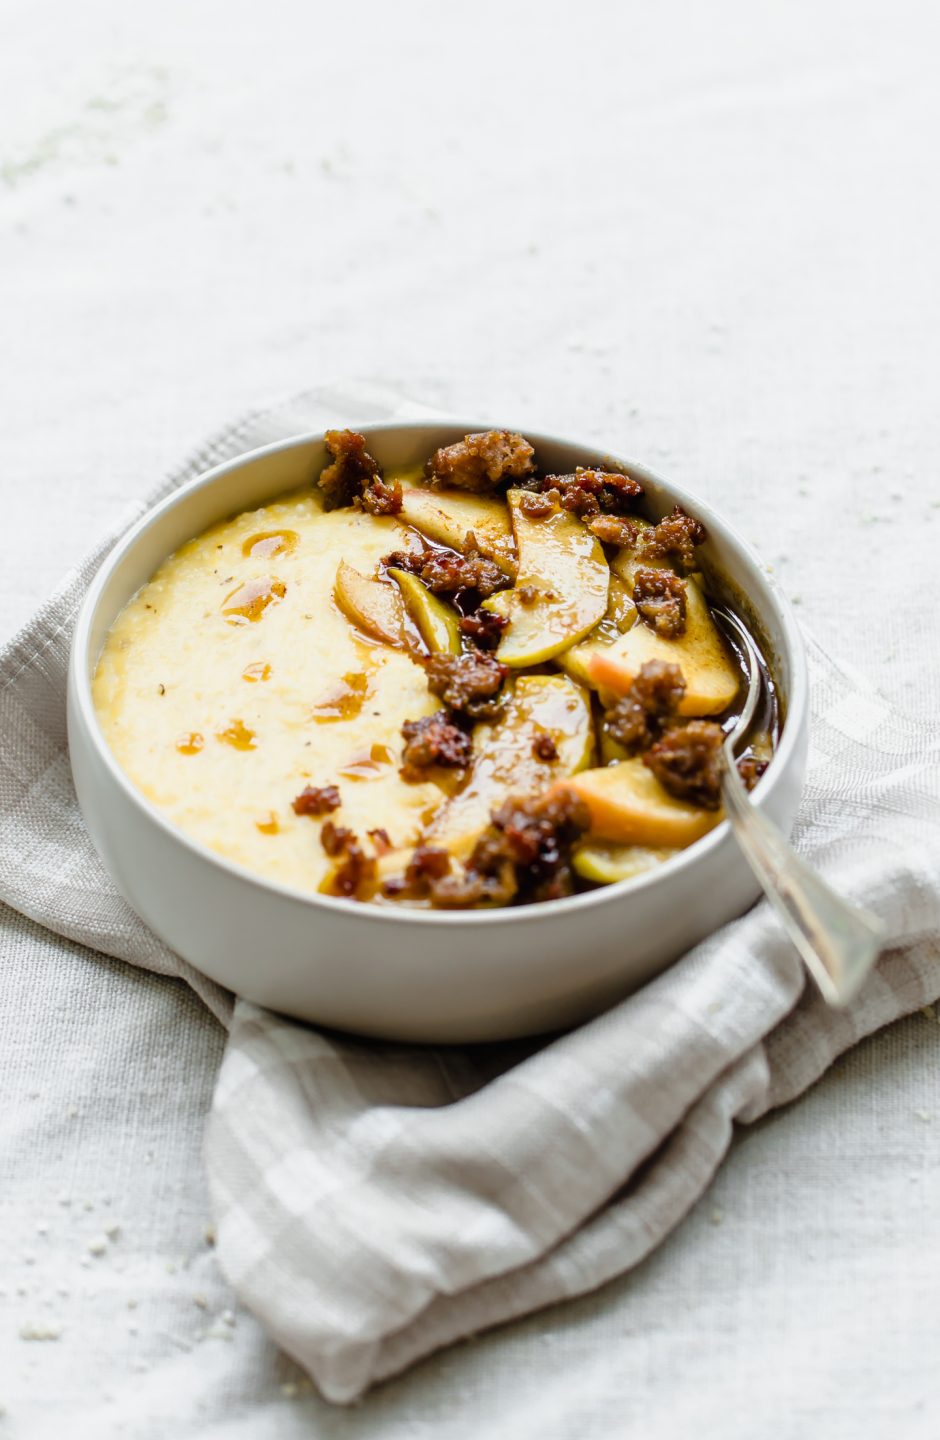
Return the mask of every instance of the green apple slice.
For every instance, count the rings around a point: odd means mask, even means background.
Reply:
[[[607,612],[610,571],[600,543],[580,521],[559,507],[544,517],[529,518],[522,507],[525,491],[515,490],[507,493],[518,555],[518,573],[515,589],[492,596],[484,605],[509,620],[496,653],[499,660],[516,668],[541,663],[563,653],[588,634]]]
[[[637,623],[638,613],[631,591],[620,577],[612,571],[610,578],[607,612],[585,641],[562,653],[558,658],[559,665],[569,675],[580,683],[587,685],[592,683],[588,663],[597,648],[612,644]]]
[[[588,841],[577,847],[572,853],[572,865],[576,873],[583,878],[598,884],[609,884],[634,877],[654,868],[678,852],[673,848],[636,845],[620,845],[598,841]]]
[[[406,609],[430,651],[459,654],[461,649],[461,636],[456,612],[427,588],[419,578],[408,572],[392,567],[387,571],[399,586]]]
[[[592,763],[594,735],[588,692],[563,675],[520,676],[514,683],[501,719],[476,725],[473,731],[473,760],[469,777],[460,792],[442,806],[426,831],[426,843],[446,847],[458,860],[465,860],[490,819],[490,812],[511,796],[540,793],[555,781],[575,773]],[[544,734],[553,739],[558,757],[544,761],[536,754],[535,743]]]
[[[516,572],[515,544],[508,509],[501,498],[444,490],[433,490],[420,486],[404,486],[402,494],[402,508],[398,515],[400,520],[410,525],[431,540],[463,553],[467,547],[467,538],[471,534],[479,552],[492,560],[511,578]]]

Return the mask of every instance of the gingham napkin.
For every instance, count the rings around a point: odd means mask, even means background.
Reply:
[[[311,392],[253,416],[220,434],[126,517],[0,655],[0,898],[58,933],[103,952],[190,982],[230,1032],[206,1137],[206,1156],[222,1265],[240,1297],[332,1401],[350,1402],[375,1382],[455,1339],[594,1288],[635,1265],[667,1235],[707,1188],[734,1130],[798,1095],[857,1039],[940,996],[940,726],[905,717],[810,644],[814,744],[796,842],[835,885],[880,913],[890,946],[851,1009],[832,1013],[821,1003],[764,903],[705,942],[656,981],[600,1018],[552,1042],[440,1051],[360,1042],[319,1033],[233,999],[166,949],[119,897],[91,847],[76,806],[66,752],[64,698],[68,650],[74,615],[92,575],[113,541],[142,509],[208,466],[279,437],[328,425],[429,413],[373,387]]]

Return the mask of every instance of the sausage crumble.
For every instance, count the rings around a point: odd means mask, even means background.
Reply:
[[[325,443],[334,461],[322,470],[318,482],[325,495],[325,508],[329,510],[356,505],[377,516],[399,514],[403,503],[402,487],[397,480],[389,484],[384,480],[378,463],[366,448],[365,437],[360,433],[348,429],[326,431]]]
[[[451,861],[449,853],[446,849],[427,845],[418,845],[415,850],[405,872],[406,881],[412,884],[440,879],[449,872]]]
[[[554,511],[559,503],[560,498],[558,490],[539,491],[526,489],[519,499],[519,507],[525,516],[532,519],[538,519],[543,518]]]
[[[695,568],[695,548],[707,539],[706,529],[700,522],[689,515],[677,504],[671,513],[655,526],[645,531],[640,540],[640,552],[651,558],[662,558],[671,560],[682,573],[687,573]]]
[[[513,866],[509,860],[494,851],[490,852],[479,840],[468,865],[462,872],[452,872],[428,883],[428,893],[434,908],[449,909],[469,908],[482,905],[497,906],[508,904],[516,895],[518,887]]]
[[[599,515],[587,521],[587,528],[603,543],[619,547],[631,546],[635,543],[638,533],[638,526],[625,517],[610,515]]]
[[[381,479],[380,467],[372,455],[367,451],[365,438],[361,433],[346,429],[327,431],[325,435],[326,446],[333,459],[332,463],[324,468],[319,477],[318,484],[325,494],[325,505],[327,510],[351,505],[373,481]]]
[[[465,436],[462,441],[439,449],[426,461],[425,476],[435,484],[450,485],[477,493],[493,493],[503,482],[525,480],[535,472],[534,449],[522,435],[515,432],[494,430]]]
[[[472,590],[483,600],[512,583],[496,563],[484,556],[471,544],[464,555],[453,551],[426,548],[422,553],[417,555],[407,551],[395,551],[384,557],[382,564],[388,567],[401,569],[417,576],[433,594],[451,597]]]
[[[440,697],[448,708],[475,720],[496,718],[502,708],[499,694],[502,684],[509,672],[509,667],[496,660],[491,653],[472,649],[461,655],[442,653],[433,654],[424,661],[429,690]]]
[[[362,491],[362,504],[365,510],[376,516],[389,515],[396,515],[401,511],[403,503],[403,495],[400,483],[396,480],[390,486],[383,478],[377,478]]]
[[[340,807],[341,801],[340,791],[336,785],[331,784],[322,787],[306,786],[295,798],[292,803],[293,812],[299,816],[318,817],[331,812]]]
[[[320,830],[321,842],[326,853],[332,858],[340,858],[340,862],[330,878],[329,889],[332,894],[348,897],[358,897],[361,891],[371,886],[375,880],[377,867],[375,858],[366,854],[353,831],[345,827],[336,826],[332,821],[327,821]]]
[[[686,582],[669,570],[640,567],[635,572],[634,579],[633,598],[640,615],[656,633],[664,638],[673,639],[683,635],[686,627]]]
[[[478,608],[468,615],[462,616],[458,622],[460,631],[475,645],[482,650],[491,650],[497,647],[504,631],[509,623],[508,617],[499,615],[491,611]]]
[[[451,722],[445,709],[432,715],[403,723],[401,734],[405,742],[400,773],[403,779],[412,783],[426,779],[426,771],[435,766],[450,768],[462,768],[470,763],[472,744],[470,735]]]
[[[574,474],[546,476],[538,486],[542,493],[556,492],[560,505],[569,512],[582,518],[592,518],[602,513],[622,515],[628,512],[636,499],[643,494],[643,486],[631,477],[621,473],[582,467],[577,467]]]
[[[387,898],[423,899],[430,895],[433,885],[449,873],[451,865],[450,854],[444,849],[419,843],[415,849],[403,875],[392,877],[383,882],[382,891]]]
[[[660,737],[666,724],[676,713],[686,690],[685,681],[679,666],[658,660],[652,660],[644,663],[626,694],[605,712],[604,718],[609,735],[632,755],[647,749]]]
[[[717,810],[721,802],[722,748],[724,737],[720,724],[703,720],[690,720],[685,725],[670,727],[643,757],[643,762],[653,773],[662,786],[673,796],[705,809]]]
[[[338,826],[333,821],[328,821],[321,827],[320,838],[324,850],[331,858],[341,853],[348,842],[356,839],[353,832],[346,827]]]
[[[571,893],[574,885],[569,856],[572,844],[589,828],[590,816],[583,802],[566,790],[537,796],[512,798],[493,811],[490,824],[478,840],[462,874],[449,874],[431,885],[431,902],[440,908],[464,908],[482,903],[506,903],[513,898],[534,901],[558,898]]]

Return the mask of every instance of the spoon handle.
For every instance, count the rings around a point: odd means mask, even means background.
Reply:
[[[844,900],[797,854],[775,825],[752,804],[733,760],[725,766],[722,786],[725,807],[737,840],[767,896],[828,1004],[844,1006],[853,996],[878,957],[885,931],[877,916]]]

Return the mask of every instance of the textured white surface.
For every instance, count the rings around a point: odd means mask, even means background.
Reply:
[[[916,710],[934,712],[940,697],[936,616],[924,603],[940,525],[935,388],[940,348],[935,277],[940,201],[931,177],[940,106],[931,62],[939,25],[930,5],[797,6],[588,4],[568,6],[364,6],[323,13],[292,2],[256,11],[215,2],[134,12],[109,0],[73,8],[10,3],[0,64],[4,431],[0,459],[4,519],[0,622],[8,634],[115,515],[204,432],[268,393],[368,372],[439,404],[602,438],[708,495],[759,544],[823,640]],[[678,1434],[692,1426],[712,1436],[936,1434],[940,1027],[920,1016],[862,1046],[807,1098],[743,1138],[705,1203],[643,1269],[599,1295],[435,1358],[347,1414],[281,1391],[297,1382],[247,1316],[216,1320],[228,1302],[207,1249],[198,1143],[222,1037],[184,987],[85,955],[3,914],[0,1018],[4,1081],[0,1393],[11,1435],[78,1434],[280,1436]],[[100,1257],[83,1252],[113,1217],[123,1230]],[[20,1340],[28,1325],[62,1324],[59,1341]]]

